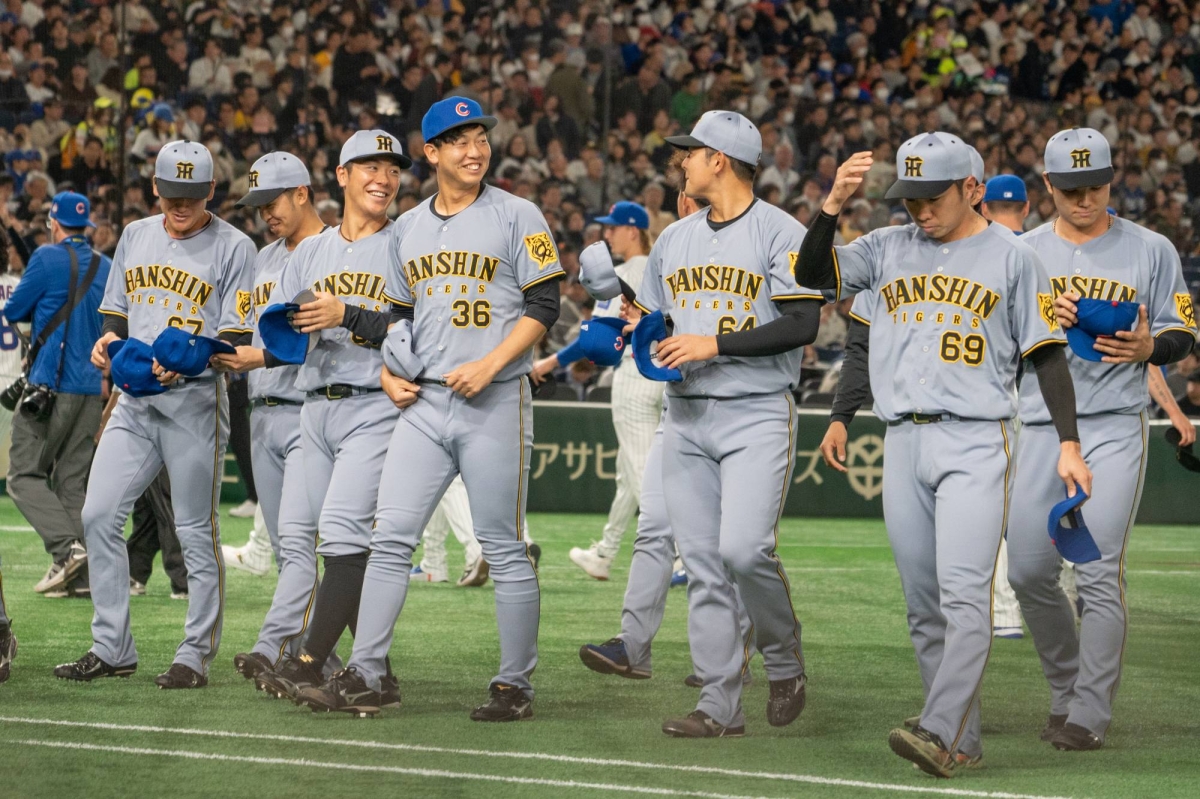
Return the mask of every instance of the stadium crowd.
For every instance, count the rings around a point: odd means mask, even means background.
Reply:
[[[592,220],[622,198],[639,201],[650,211],[652,239],[675,218],[666,136],[686,130],[709,108],[735,108],[759,124],[765,146],[755,185],[759,196],[808,222],[831,185],[837,164],[852,152],[871,149],[876,157],[862,196],[842,218],[841,238],[848,241],[876,227],[908,221],[902,206],[882,198],[895,176],[894,150],[916,132],[939,129],[959,133],[983,155],[987,177],[1013,173],[1027,182],[1030,229],[1055,213],[1042,185],[1040,162],[1047,138],[1064,127],[1099,128],[1112,144],[1116,174],[1111,201],[1116,212],[1163,233],[1185,258],[1200,253],[1196,221],[1200,214],[1200,5],[1179,0],[1046,0],[1042,2],[799,0],[754,3],[743,0],[517,0],[504,4],[467,0],[377,0],[373,2],[234,0],[130,0],[121,7],[106,0],[4,0],[0,21],[0,148],[6,155],[0,186],[0,216],[17,264],[47,238],[45,212],[54,193],[69,187],[91,197],[97,249],[112,254],[121,224],[153,213],[150,179],[157,148],[180,137],[202,142],[215,154],[219,213],[261,243],[268,234],[252,209],[237,209],[249,163],[275,148],[296,152],[310,165],[322,218],[333,222],[341,212],[334,169],[338,147],[354,130],[381,127],[398,134],[418,163],[404,177],[395,213],[406,211],[434,190],[430,168],[421,158],[420,119],[433,102],[450,93],[476,98],[502,120],[492,133],[492,182],[539,203],[555,233],[569,275],[577,269],[576,253],[602,235]],[[562,319],[543,348],[551,353],[565,342],[589,304],[577,282],[565,281]],[[820,347],[837,351],[844,309],[829,308]]]

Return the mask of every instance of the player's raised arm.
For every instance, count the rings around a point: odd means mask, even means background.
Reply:
[[[844,247],[838,253],[834,251],[838,215],[846,201],[859,189],[873,163],[871,152],[861,152],[853,155],[838,168],[833,186],[820,212],[813,220],[795,261],[794,273],[797,284],[820,290],[835,289],[835,301],[844,293],[854,293],[868,287],[871,268],[869,251],[859,251],[867,244],[861,238],[855,242],[859,247]]]

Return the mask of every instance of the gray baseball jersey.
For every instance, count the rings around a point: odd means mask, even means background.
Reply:
[[[287,302],[293,299],[276,290],[286,267],[294,253],[288,250],[284,239],[279,239],[261,250],[256,258],[252,301],[255,330],[252,343],[254,347],[263,348],[264,344],[257,330],[257,316],[272,304]],[[274,367],[251,370],[247,375],[250,400],[272,397],[302,402],[305,394],[295,386],[299,367],[295,365],[282,365]]]
[[[389,224],[373,235],[351,242],[341,237],[339,225],[306,239],[297,246],[276,290],[279,297],[289,300],[305,289],[333,293],[342,301],[372,311],[385,311],[387,304],[384,291],[391,233],[394,226]],[[366,388],[379,388],[383,361],[379,348],[367,345],[344,327],[321,330],[317,343],[298,370],[296,388],[303,391],[316,390],[328,385],[343,384]]]
[[[1196,322],[1191,297],[1183,277],[1179,255],[1167,238],[1127,220],[1116,217],[1109,232],[1082,245],[1074,245],[1056,234],[1052,223],[1045,224],[1026,234],[1021,240],[1035,250],[1050,272],[1051,291],[1054,297],[1072,290],[1086,298],[1136,302],[1146,305],[1151,335],[1174,329],[1196,335]],[[1068,361],[1075,383],[1088,389],[1075,391],[1079,416],[1107,413],[1137,414],[1148,405],[1147,364],[1128,365],[1093,362],[1078,357],[1068,348]],[[1036,379],[1027,379],[1020,386],[1020,415],[1023,423],[1046,424],[1051,420]]]
[[[550,231],[538,207],[495,187],[486,186],[473,204],[449,220],[433,210],[433,197],[401,216],[391,234],[391,256],[386,279],[391,302],[415,308],[413,348],[430,377],[442,375],[493,350],[514,329],[524,307],[524,291],[538,283],[560,277],[563,272]],[[531,351],[506,366],[495,378],[500,383],[529,373],[532,365]]]
[[[711,227],[706,213],[693,214],[667,227],[651,250],[639,303],[649,311],[660,310],[674,321],[676,334],[712,335],[750,329],[780,318],[777,302],[804,298],[821,299],[822,293],[797,285],[792,270],[807,229],[780,209],[756,200],[740,218]],[[780,355],[749,358],[722,356],[703,362],[683,365],[683,381],[667,385],[669,395],[724,398],[776,393],[794,388],[799,380],[802,351],[794,350]]]
[[[1008,419],[1016,415],[1016,379],[1018,360],[1041,346],[1066,341],[1053,315],[1049,281],[1041,262],[1030,247],[1004,227],[992,223],[983,233],[943,244],[926,237],[915,224],[878,229],[835,251],[840,293],[870,292],[875,295],[870,340],[870,372],[876,410],[884,420],[893,421],[911,413],[948,413],[968,419]]]

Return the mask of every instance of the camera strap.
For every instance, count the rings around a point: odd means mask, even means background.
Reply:
[[[29,350],[28,362],[30,370],[36,362],[36,358],[48,339],[65,320],[67,325],[60,349],[60,359],[54,388],[57,390],[61,381],[65,362],[65,347],[70,328],[70,316],[83,296],[79,291],[79,265],[75,248],[68,244],[64,244],[70,260],[70,281],[67,301],[46,324]],[[101,257],[99,253],[93,250],[91,260],[83,281],[89,288],[98,271]]]

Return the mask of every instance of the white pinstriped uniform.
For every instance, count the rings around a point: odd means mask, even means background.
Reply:
[[[439,576],[448,574],[445,541],[452,531],[464,551],[466,569],[471,569],[481,555],[481,547],[474,534],[474,527],[465,485],[459,475],[450,484],[426,526],[422,539],[422,559],[419,567],[427,574]],[[522,535],[527,542],[532,542],[526,518]]]
[[[6,319],[0,323],[0,391],[4,390],[22,374],[22,356],[20,343],[14,328],[10,327]],[[12,412],[0,407],[0,467],[7,473],[8,453],[11,442],[11,430]],[[7,300],[19,282],[19,275],[6,272],[0,275],[0,311],[1,313]]]

